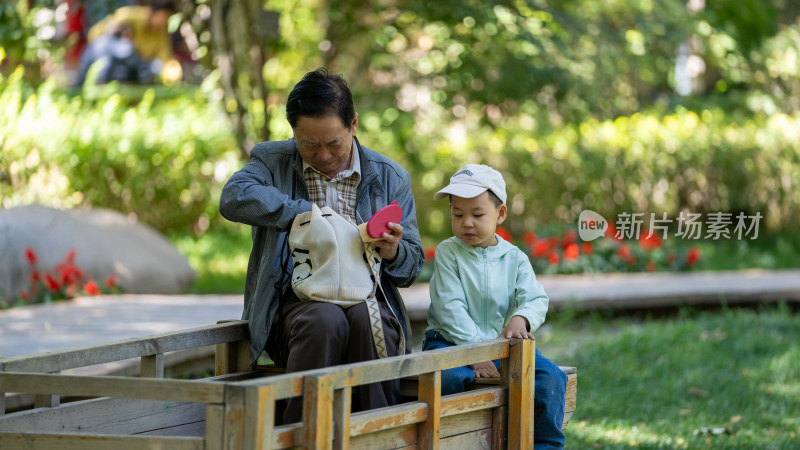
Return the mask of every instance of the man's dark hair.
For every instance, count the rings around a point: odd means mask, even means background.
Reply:
[[[491,190],[487,189],[489,196],[490,201],[493,203],[496,208],[499,208],[503,203],[501,199]],[[450,202],[452,202],[452,195],[448,195]]]
[[[355,112],[351,93],[347,84],[341,75],[330,74],[324,67],[306,74],[301,81],[296,84],[289,95],[286,107],[286,118],[294,129],[300,116],[320,117],[332,114],[340,118],[345,127],[349,128],[355,116]]]

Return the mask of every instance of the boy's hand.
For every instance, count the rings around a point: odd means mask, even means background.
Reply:
[[[535,340],[533,334],[527,331],[528,327],[527,319],[521,316],[513,316],[503,331],[501,332],[500,337],[506,338],[510,339],[511,338],[528,339]]]
[[[486,362],[478,363],[472,365],[475,376],[475,378],[499,378],[500,374],[495,365],[491,360]]]
[[[391,233],[383,233],[381,240],[374,241],[372,244],[374,248],[378,249],[378,252],[382,259],[388,262],[392,262],[397,256],[399,243],[402,239],[403,233],[403,227],[399,224],[390,222],[386,225],[391,231]]]

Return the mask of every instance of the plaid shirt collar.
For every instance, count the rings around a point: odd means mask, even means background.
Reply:
[[[318,174],[327,182],[335,182],[345,178],[353,177],[355,174],[360,181],[361,175],[361,169],[359,152],[354,137],[352,148],[350,166],[346,169],[340,172],[332,178],[324,174],[305,161],[302,161],[302,166],[304,175],[310,171],[316,172]]]
[[[325,205],[330,207],[345,217],[349,217],[353,223],[357,223],[356,216],[356,199],[357,189],[361,179],[361,168],[359,152],[354,137],[349,168],[340,172],[332,178],[324,174],[303,160],[303,174],[307,187],[310,201],[320,206]]]

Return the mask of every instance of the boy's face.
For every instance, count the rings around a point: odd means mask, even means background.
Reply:
[[[465,198],[451,195],[450,205],[453,234],[466,243],[475,247],[485,248],[497,244],[495,236],[496,227],[506,219],[506,208],[504,204],[498,207],[492,202],[487,191],[474,198]]]

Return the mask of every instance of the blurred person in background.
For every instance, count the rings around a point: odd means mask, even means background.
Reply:
[[[159,0],[148,5],[138,6],[122,6],[90,28],[87,36],[90,43],[101,36],[105,35],[108,29],[116,24],[124,24],[130,27],[132,31],[132,42],[136,52],[141,59],[150,64],[152,73],[160,74],[161,79],[166,82],[173,82],[182,79],[182,71],[180,63],[174,58],[173,44],[168,27],[169,17],[176,12],[173,2]]]
[[[100,84],[116,81],[127,83],[143,84],[152,82],[153,74],[150,65],[143,61],[136,52],[132,40],[134,35],[131,27],[124,23],[118,23],[109,26],[107,32],[90,42],[81,56],[79,68],[76,78],[72,85],[77,87],[82,86],[86,79],[90,68],[96,64],[100,64],[96,82]]]

